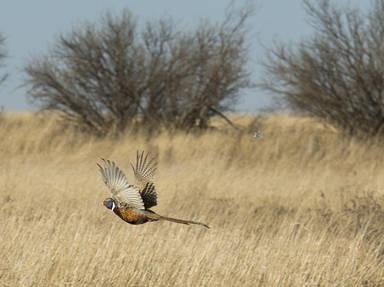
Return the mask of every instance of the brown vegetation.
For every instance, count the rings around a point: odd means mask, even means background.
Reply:
[[[256,140],[252,137],[229,132],[211,131],[198,136],[162,133],[152,138],[141,135],[128,134],[118,139],[101,139],[85,137],[68,128],[58,125],[54,117],[41,117],[27,114],[5,116],[0,123],[0,154],[2,159],[0,163],[0,281],[3,286],[313,286],[382,286],[384,282],[383,250],[384,222],[384,187],[382,147],[374,143],[363,145],[343,138],[310,119],[284,116],[274,116],[256,121],[263,131],[263,139]],[[155,210],[165,215],[202,220],[211,226],[210,230],[193,226],[182,226],[165,222],[152,223],[141,226],[129,225],[120,220],[101,204],[108,194],[96,167],[96,161],[101,157],[113,159],[132,177],[128,160],[135,158],[136,148],[158,153],[160,164],[156,182],[159,194],[159,205]],[[248,119],[237,119],[238,124],[246,124]]]

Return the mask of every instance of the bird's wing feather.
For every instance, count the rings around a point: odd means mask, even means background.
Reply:
[[[154,184],[150,182],[148,182],[145,186],[140,192],[141,195],[144,203],[144,207],[147,209],[157,205],[157,195]]]
[[[157,194],[154,185],[152,181],[157,169],[157,161],[155,157],[149,157],[149,154],[144,154],[144,150],[143,152],[137,152],[136,161],[135,165],[131,164],[135,177],[136,181],[136,185],[140,187],[140,193],[144,203],[145,208],[147,209],[156,205],[157,205]]]
[[[144,209],[144,204],[140,194],[138,188],[129,184],[127,179],[123,172],[119,168],[113,161],[106,160],[102,159],[103,162],[102,165],[98,165],[104,182],[112,193],[118,204],[125,204],[132,207],[140,209]]]
[[[117,194],[112,196],[117,202],[119,206],[120,207],[124,206],[125,207],[133,207],[139,209],[145,209],[144,203],[140,193],[140,191],[138,187],[131,185],[129,187],[123,190]]]
[[[135,178],[139,185],[142,185],[142,188],[144,188],[145,184],[153,179],[157,169],[157,161],[155,157],[149,157],[149,156],[148,152],[144,157],[144,151],[140,153],[139,150],[137,153],[135,166],[131,163]]]

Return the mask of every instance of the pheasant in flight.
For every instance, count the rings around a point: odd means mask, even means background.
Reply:
[[[136,181],[135,186],[129,183],[125,175],[113,161],[102,159],[102,164],[97,164],[100,169],[103,180],[112,193],[112,197],[105,199],[103,204],[110,209],[125,222],[136,225],[154,221],[165,220],[177,223],[186,224],[196,224],[209,228],[209,226],[203,223],[192,221],[173,218],[162,216],[148,209],[157,205],[157,195],[154,184],[152,180],[157,169],[157,161],[153,157],[149,159],[147,153],[144,157],[144,152],[141,153],[137,152],[136,165],[131,164]]]

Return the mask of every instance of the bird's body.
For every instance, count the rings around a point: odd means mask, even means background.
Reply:
[[[120,208],[116,207],[113,211],[114,213],[127,223],[135,225],[143,224],[149,221],[156,221],[160,219],[160,216],[153,212],[149,210],[142,210],[134,208]]]
[[[152,180],[157,168],[157,161],[153,158],[149,159],[147,154],[144,158],[144,153],[137,153],[137,157],[135,166],[131,165],[136,179],[136,185],[129,184],[127,178],[114,162],[107,160],[103,160],[103,164],[99,166],[104,182],[108,186],[113,196],[104,200],[104,204],[108,209],[112,209],[114,213],[127,223],[135,225],[143,224],[149,222],[163,220],[184,224],[195,224],[210,228],[206,224],[194,221],[184,220],[162,216],[149,209],[150,208],[157,205],[157,195],[154,184]]]

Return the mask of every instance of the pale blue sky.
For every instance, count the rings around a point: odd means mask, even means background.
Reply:
[[[186,26],[192,26],[197,24],[201,18],[206,18],[216,21],[222,19],[228,2],[224,0],[103,0],[67,0],[63,1],[53,0],[0,0],[0,30],[7,38],[7,48],[9,56],[6,61],[7,69],[10,75],[5,84],[0,87],[0,105],[9,111],[27,110],[32,108],[27,99],[25,89],[19,87],[24,77],[22,70],[26,61],[35,55],[45,53],[58,34],[68,32],[75,26],[85,21],[96,21],[104,11],[111,11],[117,13],[124,8],[129,8],[142,22],[164,16],[171,16]],[[258,64],[264,57],[264,47],[271,46],[272,40],[296,41],[310,33],[310,29],[306,22],[306,18],[301,0],[256,0],[257,11],[255,16],[251,21],[251,66],[252,77],[255,81],[262,76],[262,67]],[[237,108],[238,112],[253,112],[268,106],[271,98],[259,90],[249,90],[244,93]],[[349,2],[365,8],[369,6],[370,0],[334,0],[335,4]],[[236,5],[241,5],[245,1],[235,0]]]

